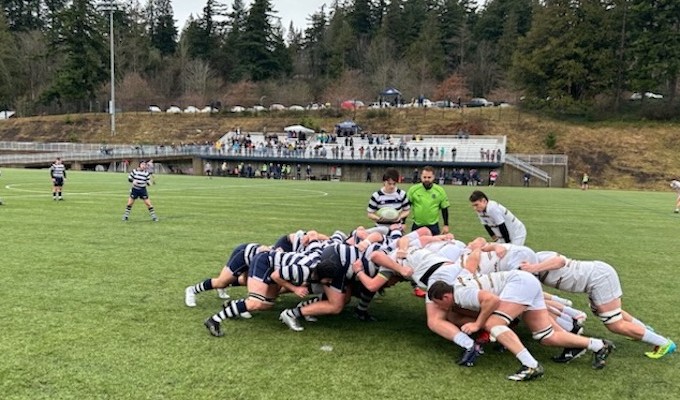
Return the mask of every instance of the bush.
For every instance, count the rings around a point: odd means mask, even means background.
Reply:
[[[555,133],[551,131],[547,134],[545,139],[544,142],[545,145],[548,150],[553,150],[556,148],[557,142],[557,137]]]

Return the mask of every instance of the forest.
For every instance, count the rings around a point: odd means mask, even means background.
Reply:
[[[232,105],[308,104],[317,103],[336,105],[347,99],[374,100],[385,87],[398,87],[407,100],[423,96],[435,101],[481,97],[569,116],[604,116],[629,114],[632,110],[649,119],[673,119],[680,115],[677,94],[680,71],[680,1],[674,0],[457,0],[338,0],[308,16],[306,26],[282,26],[273,0],[207,1],[200,15],[178,28],[170,0],[123,1],[61,0],[0,0],[0,109],[16,110],[18,116],[106,111],[111,93],[110,42],[113,42],[116,111],[143,111],[153,104],[162,108],[213,105],[225,111]],[[664,98],[651,98],[640,94],[652,93]]]

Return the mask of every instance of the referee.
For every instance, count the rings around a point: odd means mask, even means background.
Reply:
[[[450,204],[448,197],[443,187],[434,183],[435,175],[433,167],[425,165],[422,169],[420,178],[421,182],[410,187],[407,192],[407,196],[411,204],[413,224],[411,230],[414,231],[421,227],[425,227],[429,228],[433,235],[444,234],[449,233],[449,219],[448,208]],[[441,231],[439,227],[439,217],[440,209],[443,220],[443,226]]]

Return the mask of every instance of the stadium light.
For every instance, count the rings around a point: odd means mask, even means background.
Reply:
[[[113,18],[114,11],[117,11],[117,4],[115,0],[105,0],[99,3],[99,8],[101,11],[109,13],[110,35],[110,84],[111,87],[110,92],[111,95],[109,105],[109,110],[111,121],[111,135],[115,137],[115,114],[116,110],[115,105],[115,74],[114,51],[114,41]]]

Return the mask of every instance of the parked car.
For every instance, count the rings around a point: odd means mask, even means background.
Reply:
[[[494,106],[494,103],[487,100],[488,99],[482,98],[472,98],[472,99],[464,105],[467,107],[490,107]]]
[[[148,107],[148,111],[152,113],[161,113],[162,111],[159,106],[154,105],[152,105]]]
[[[439,108],[459,108],[459,107],[458,103],[448,100],[441,100],[443,101],[438,101],[434,102],[434,107]]]
[[[240,113],[245,111],[245,107],[238,105],[231,107],[230,112],[235,113]]]
[[[662,99],[663,95],[650,92],[644,92],[644,97],[648,99]],[[631,95],[630,100],[642,100],[642,94],[638,92],[635,92]]]
[[[185,108],[183,112],[186,113],[197,113],[199,111],[197,107],[193,106],[189,106]]]
[[[323,109],[325,107],[321,104],[317,103],[310,103],[312,104],[308,104],[307,108],[308,110],[312,110],[314,111]]]
[[[174,106],[170,106],[166,111],[166,113],[173,114],[178,114],[182,112],[181,108],[173,105]]]
[[[286,109],[286,107],[284,105],[276,103],[272,104],[271,104],[269,108],[270,111],[281,111]]]
[[[303,107],[299,105],[291,105],[288,109],[292,111],[304,111],[304,107]]]
[[[393,108],[392,107],[392,105],[388,102],[373,102],[367,107],[370,109]]]
[[[208,106],[206,106],[200,110],[198,110],[202,113],[218,113],[219,111],[219,109],[206,105]]]
[[[340,108],[342,109],[349,110],[353,110],[362,108],[366,107],[363,101],[357,100],[345,100],[340,104]]]
[[[251,110],[255,112],[259,112],[264,111],[267,109],[261,105],[255,105],[249,110]]]

